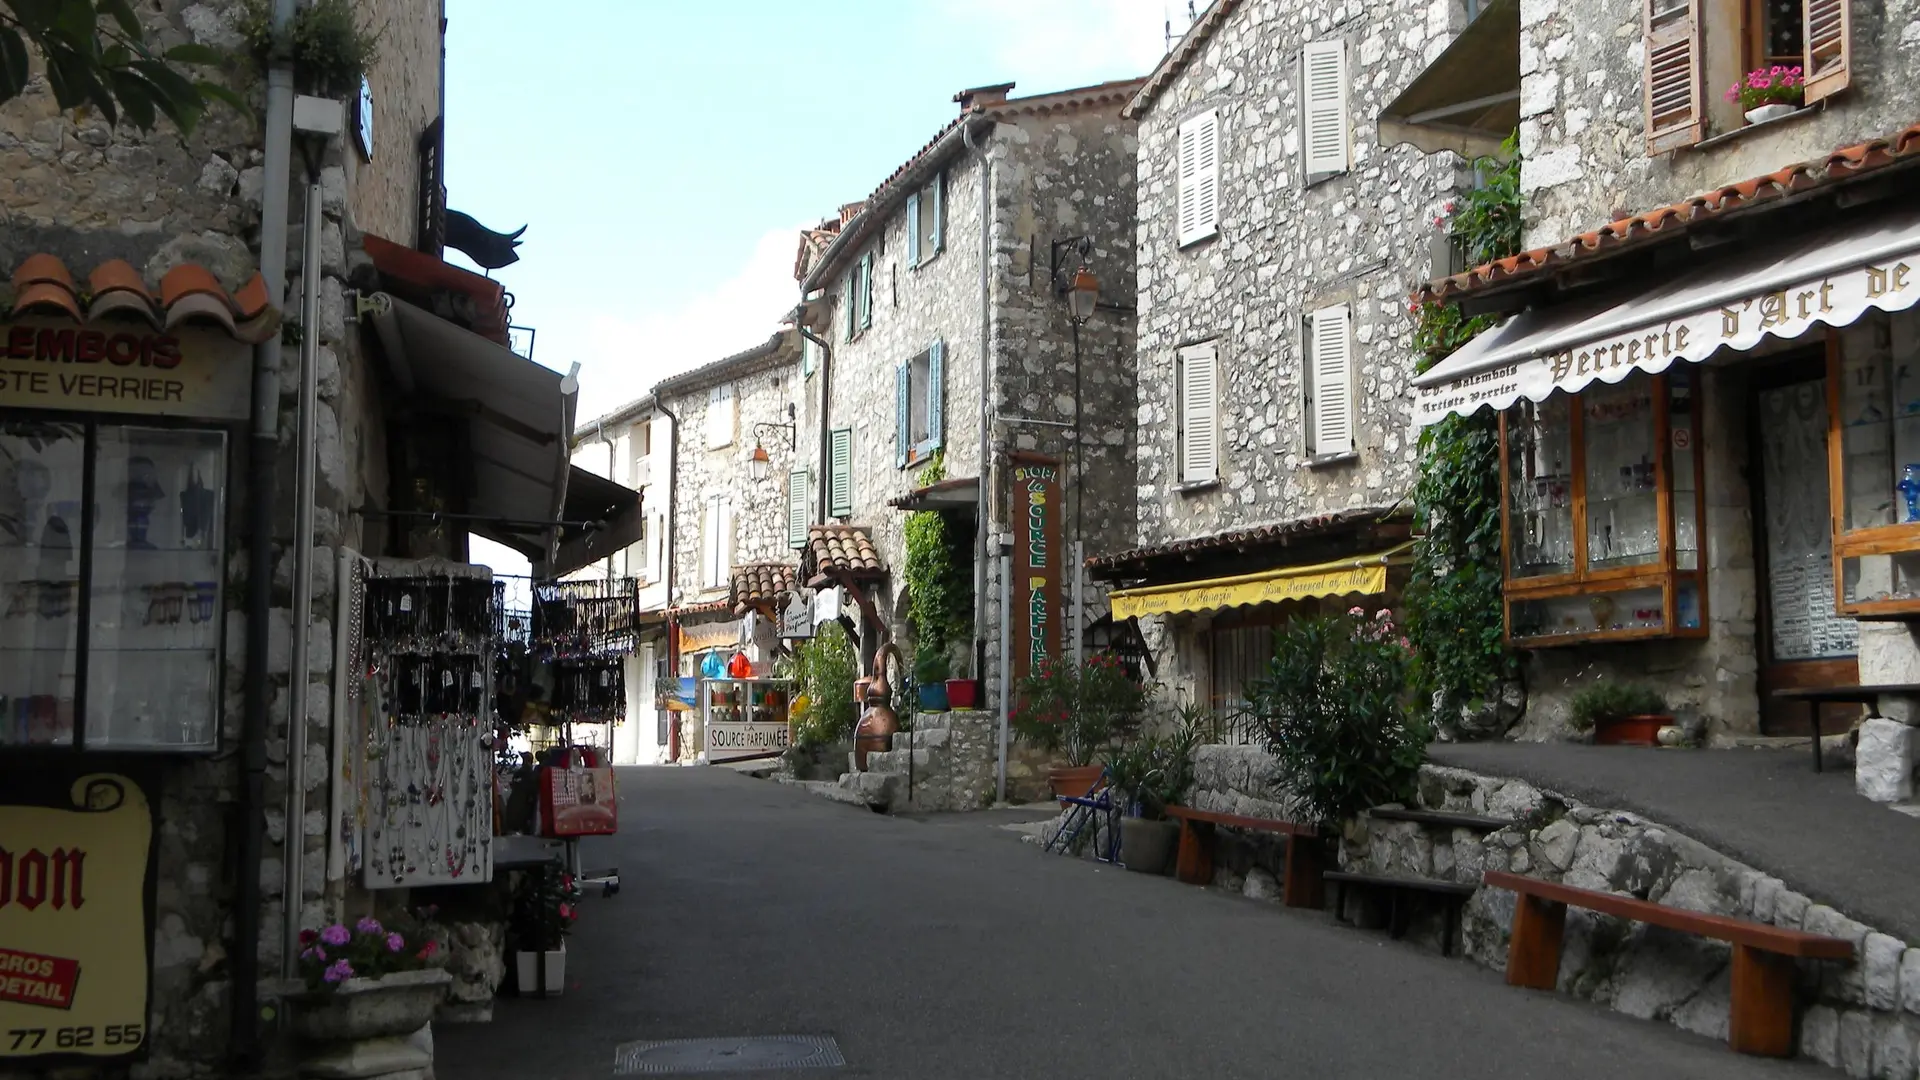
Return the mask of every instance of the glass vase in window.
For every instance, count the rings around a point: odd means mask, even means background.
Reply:
[[[1653,379],[1630,378],[1617,385],[1595,384],[1579,396],[1584,421],[1587,561],[1590,570],[1653,564],[1660,559],[1658,470],[1656,460],[1660,445],[1654,430]]]
[[[76,694],[79,619],[80,545],[83,528],[84,429],[81,425],[22,421],[0,424],[0,746],[64,746],[73,744]]]
[[[1519,578],[1567,575],[1574,571],[1572,468],[1569,397],[1556,395],[1541,403],[1522,402],[1507,414],[1509,516],[1511,577]]]
[[[1848,531],[1898,524],[1920,523],[1920,326],[1911,312],[1890,317],[1877,312],[1843,331],[1838,407],[1843,449],[1843,528]]]

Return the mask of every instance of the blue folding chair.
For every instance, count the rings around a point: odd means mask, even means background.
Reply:
[[[1084,796],[1056,795],[1057,801],[1067,808],[1067,817],[1044,848],[1047,853],[1077,854],[1084,846],[1089,828],[1095,841],[1099,845],[1101,828],[1105,827],[1106,843],[1095,850],[1096,861],[1117,864],[1120,856],[1119,807],[1114,803],[1107,773],[1104,769]]]

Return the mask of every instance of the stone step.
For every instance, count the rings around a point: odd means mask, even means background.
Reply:
[[[842,791],[855,795],[865,805],[882,808],[890,807],[896,800],[900,791],[904,789],[904,777],[897,774],[869,772],[848,773],[841,778],[839,786]]]
[[[945,747],[952,741],[953,731],[945,726],[935,728],[923,728],[910,731],[897,733],[893,738],[892,746],[894,750],[902,750],[910,747],[918,749],[936,749]]]
[[[842,787],[838,782],[828,781],[799,780],[787,778],[779,778],[780,783],[802,788],[810,793],[830,800],[864,807],[869,805],[865,797],[847,788]]]
[[[868,771],[876,773],[895,774],[904,777],[908,770],[908,754],[913,755],[912,767],[921,774],[927,773],[934,763],[934,756],[930,750],[910,750],[904,748],[891,751],[868,754]]]

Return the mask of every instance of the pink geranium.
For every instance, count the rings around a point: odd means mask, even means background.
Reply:
[[[1739,103],[1742,109],[1748,111],[1770,104],[1800,105],[1804,98],[1804,75],[1801,66],[1776,65],[1770,68],[1756,69],[1745,76],[1743,80],[1728,88],[1724,95],[1726,100]]]

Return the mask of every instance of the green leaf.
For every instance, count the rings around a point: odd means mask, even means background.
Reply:
[[[129,120],[138,129],[151,130],[156,116],[152,87],[136,73],[125,71],[110,71],[108,77],[113,94]]]
[[[251,105],[243,95],[224,85],[209,81],[196,81],[193,86],[204,97],[212,101],[218,101],[245,115],[251,115]]]
[[[226,61],[226,54],[219,50],[208,46],[197,44],[183,44],[167,50],[163,56],[170,62],[194,65],[216,66]]]
[[[11,27],[0,27],[0,101],[18,96],[23,90],[30,75],[30,66],[26,45],[19,32]]]
[[[125,36],[137,42],[144,40],[144,30],[131,5],[125,0],[99,0],[99,11],[112,17],[118,25]]]
[[[48,31],[65,36],[77,45],[95,40],[99,17],[91,0],[60,0],[55,17]]]

